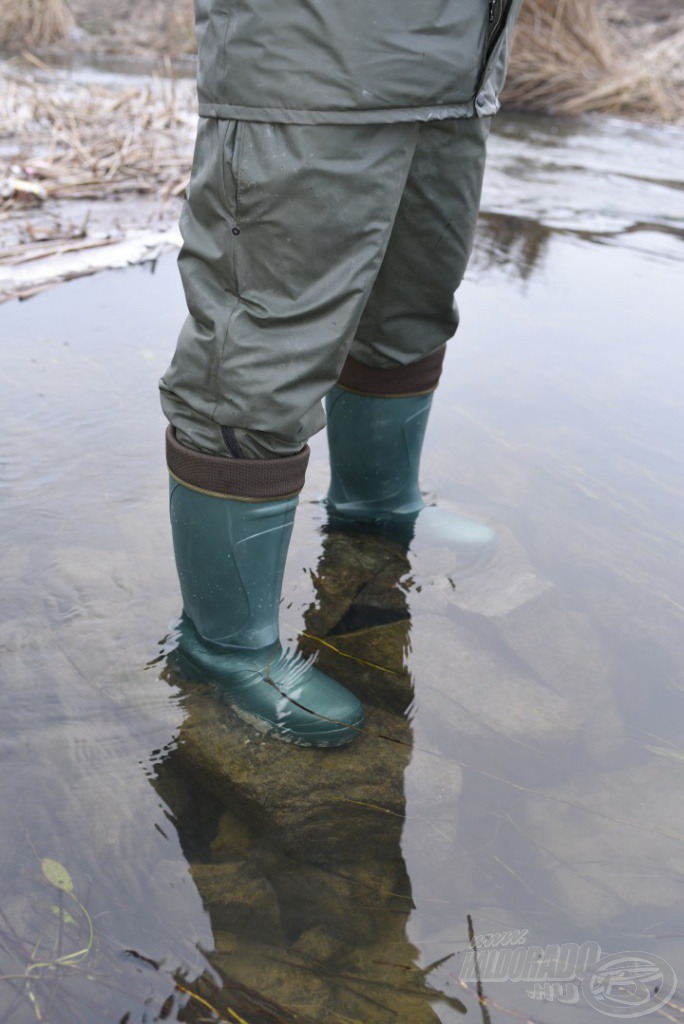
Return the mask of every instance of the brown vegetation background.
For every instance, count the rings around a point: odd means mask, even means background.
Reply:
[[[191,0],[16,0],[0,0],[0,46],[16,54],[0,63],[0,301],[33,294],[56,281],[88,272],[91,251],[175,229],[180,201],[188,181],[196,122],[196,97],[192,75],[195,44]],[[684,0],[525,0],[516,35],[504,103],[511,107],[562,114],[597,112],[642,120],[684,124]],[[52,57],[69,59],[72,55],[82,62],[111,54],[132,70],[158,73],[97,79],[54,72]],[[14,277],[14,269],[44,265],[48,268]],[[65,269],[58,262],[68,254],[78,262]],[[186,60],[185,75],[170,72]],[[57,258],[56,269],[48,269],[53,256]]]
[[[527,109],[572,114],[589,111],[671,122],[684,121],[684,0],[525,0],[515,40],[505,98],[508,104]],[[73,48],[101,53],[177,56],[194,52],[192,0],[99,0],[0,0],[0,44],[16,49]]]

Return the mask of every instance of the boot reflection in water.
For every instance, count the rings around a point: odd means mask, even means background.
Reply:
[[[166,676],[183,694],[184,719],[176,741],[157,766],[153,786],[170,808],[193,879],[208,915],[215,942],[206,956],[212,968],[211,986],[198,990],[227,1019],[333,1024],[344,1019],[366,1024],[438,1024],[442,1016],[433,1008],[437,1001],[455,1014],[466,1013],[461,1001],[441,990],[421,961],[408,927],[416,903],[403,852],[407,829],[406,769],[411,769],[413,804],[435,813],[435,818],[422,819],[418,827],[425,844],[425,820],[452,836],[461,787],[453,765],[413,748],[413,729],[405,712],[411,693],[411,679],[404,665],[410,626],[405,594],[396,585],[409,568],[400,546],[379,536],[328,534],[314,575],[315,598],[305,617],[308,632],[335,636],[334,645],[364,659],[364,642],[377,649],[375,658],[392,673],[324,649],[332,666],[363,693],[370,727],[358,735],[354,748],[288,750],[280,743],[250,743],[251,731],[237,723],[225,730],[203,688]],[[448,885],[449,906],[460,901],[463,864]]]
[[[316,595],[304,614],[305,631],[300,642],[307,653],[317,653],[320,666],[362,698],[367,706],[376,707],[393,716],[404,717],[415,699],[413,681],[408,666],[411,624],[407,595],[411,587],[411,566],[404,545],[383,535],[357,531],[327,529],[316,571],[311,577]]]

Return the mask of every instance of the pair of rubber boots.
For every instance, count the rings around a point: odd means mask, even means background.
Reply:
[[[174,661],[182,676],[212,684],[241,718],[278,738],[300,745],[331,747],[348,743],[364,726],[363,708],[357,698],[296,651],[284,651],[279,640],[278,614],[284,570],[298,496],[268,501],[234,500],[194,488],[172,475],[170,501],[174,548],[184,607]],[[426,534],[436,545],[456,552],[460,566],[467,568],[482,560],[494,548],[495,534],[487,527],[423,503],[418,484],[419,462],[433,394],[386,398],[362,395],[335,387],[327,398],[328,429],[332,480],[326,501],[332,528],[372,530],[394,537],[408,547],[415,534]]]

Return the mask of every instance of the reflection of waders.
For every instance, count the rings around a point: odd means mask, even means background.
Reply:
[[[410,541],[414,529],[430,530],[437,544],[456,549],[464,565],[472,564],[493,546],[493,533],[482,525],[424,506],[417,483],[420,454],[433,392],[438,383],[446,343],[459,325],[453,295],[463,276],[472,245],[482,181],[489,116],[497,109],[496,93],[503,79],[510,22],[496,21],[496,37],[482,16],[482,0],[453,0],[461,31],[473,34],[476,59],[469,53],[460,87],[479,82],[478,96],[459,103],[328,112],[315,109],[300,82],[300,123],[279,123],[287,105],[275,103],[244,120],[241,104],[213,102],[226,83],[213,81],[206,61],[211,40],[201,14],[208,0],[200,0],[200,121],[190,185],[181,220],[184,242],[179,261],[189,312],[171,365],[161,382],[162,405],[170,424],[167,439],[174,546],[184,605],[178,660],[182,671],[218,684],[238,712],[283,739],[324,746],[347,742],[364,720],[360,704],[351,694],[297,655],[284,655],[278,641],[278,605],[289,538],[308,459],[307,439],[326,424],[321,401],[326,395],[332,474],[328,503],[335,522],[364,523]],[[489,32],[487,76],[482,80],[480,50]]]

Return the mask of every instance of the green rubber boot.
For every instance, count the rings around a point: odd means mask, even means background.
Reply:
[[[170,504],[174,549],[184,608],[180,624],[178,647],[172,656],[177,669],[185,678],[211,683],[241,718],[278,738],[301,745],[327,747],[351,742],[364,721],[361,704],[350,692],[318,670],[298,652],[285,652],[279,643],[278,610],[286,558],[298,497],[255,502],[215,496],[181,484],[172,474],[170,481]]]
[[[471,569],[488,559],[496,547],[496,535],[489,527],[435,506],[426,506],[420,491],[418,479],[421,453],[432,400],[432,393],[398,397],[379,397],[351,392],[336,385],[326,398],[331,469],[331,482],[326,501],[332,528],[368,530],[392,537],[408,547],[415,540],[420,544],[448,548],[457,555],[459,569]]]

